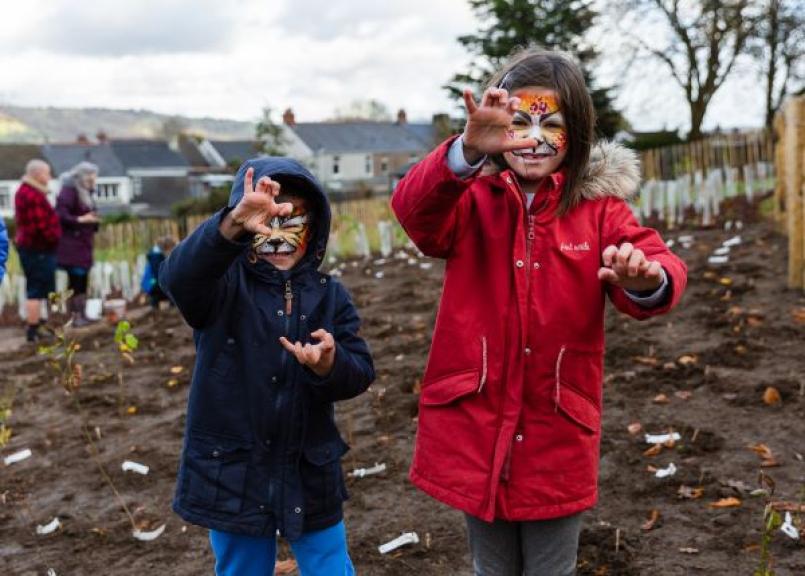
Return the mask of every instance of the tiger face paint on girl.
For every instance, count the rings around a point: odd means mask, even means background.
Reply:
[[[253,255],[269,262],[279,269],[284,270],[291,269],[304,255],[310,242],[312,216],[304,206],[298,204],[292,200],[295,208],[289,217],[274,216],[266,225],[270,230],[270,235],[256,234],[252,243]]]
[[[566,125],[554,90],[525,88],[515,91],[513,95],[520,98],[520,105],[514,115],[508,134],[510,138],[517,139],[535,138],[539,143],[536,148],[515,152],[514,156],[523,156],[527,155],[547,157],[556,156],[567,148],[568,143]]]

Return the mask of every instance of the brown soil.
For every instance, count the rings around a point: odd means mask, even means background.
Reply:
[[[730,264],[716,271],[706,267],[707,255],[731,234],[715,230],[693,232],[697,240],[690,250],[677,249],[690,267],[689,289],[680,307],[672,314],[640,323],[608,311],[604,424],[598,506],[587,513],[579,553],[579,575],[696,574],[750,574],[759,562],[764,497],[748,494],[758,486],[761,459],[746,445],[763,442],[781,465],[763,470],[776,482],[774,500],[805,500],[805,378],[805,319],[791,313],[805,305],[803,294],[785,289],[785,240],[761,222],[741,231],[745,243],[733,250]],[[148,529],[166,523],[165,535],[147,544],[133,540],[127,520],[88,453],[74,403],[55,382],[43,359],[26,347],[0,355],[0,392],[15,393],[11,425],[14,435],[2,456],[30,447],[32,458],[0,469],[0,574],[43,575],[52,567],[57,575],[208,574],[214,565],[203,529],[184,524],[170,509],[194,350],[190,333],[174,310],[158,316],[149,313],[135,322],[134,332],[142,339],[135,366],[126,366],[123,407],[136,406],[136,414],[122,416],[111,327],[97,327],[80,335],[84,382],[80,395],[104,463],[139,525]],[[422,375],[441,286],[442,264],[426,269],[404,257],[382,263],[347,263],[342,277],[358,304],[376,361],[378,379],[367,393],[338,407],[341,430],[353,448],[344,459],[344,471],[385,462],[385,474],[347,481],[351,496],[345,509],[351,552],[359,575],[462,575],[471,573],[462,515],[415,490],[406,479],[415,433],[418,380]],[[805,574],[805,546],[775,530],[770,548],[777,576]],[[683,439],[653,458],[644,455],[643,435],[630,435],[626,426],[639,421],[646,433],[678,431]],[[376,546],[412,529],[422,542],[382,557]],[[147,477],[121,472],[120,465],[127,458],[152,467]],[[47,536],[36,535],[35,528],[56,516],[62,520],[62,529]],[[672,461],[679,469],[674,476],[660,480],[645,468],[664,468]],[[732,495],[742,501],[738,508],[711,509],[708,504]],[[677,494],[681,485],[704,490],[698,499],[681,499]],[[763,393],[770,385],[779,391],[781,403],[764,405]],[[651,530],[640,529],[655,509],[660,517]],[[666,394],[667,404],[653,401],[658,394]],[[178,377],[170,373],[173,366],[184,367]]]

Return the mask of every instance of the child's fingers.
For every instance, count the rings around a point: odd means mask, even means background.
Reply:
[[[645,273],[645,277],[650,279],[661,278],[662,272],[662,267],[659,261],[651,261],[648,263],[648,267]]]
[[[617,246],[613,245],[608,245],[604,250],[602,254],[602,260],[605,267],[611,267],[613,263],[613,260],[618,251]]]
[[[244,177],[244,194],[249,193],[253,191],[253,180],[254,168],[249,167],[247,170]]]
[[[628,261],[631,255],[634,248],[632,244],[628,243],[623,243],[618,249],[615,261],[617,266],[624,268],[628,265]]]
[[[293,208],[293,203],[283,203],[275,204],[275,211],[276,215],[283,216],[288,216],[292,214]]]
[[[289,352],[294,353],[294,346],[288,339],[283,336],[279,337],[280,344]]]
[[[538,144],[537,140],[533,138],[527,138],[523,139],[508,139],[501,144],[502,151],[507,152],[525,149],[535,148]]]
[[[519,108],[521,101],[521,99],[517,97],[513,97],[508,100],[507,109],[508,113],[514,114]]]
[[[253,230],[250,231],[256,234],[266,236],[271,236],[272,230],[262,223],[258,223],[253,226]]]
[[[319,341],[319,346],[322,352],[327,352],[333,349],[335,345],[334,337],[330,333],[323,329],[319,329],[312,333],[311,332],[311,336]]]
[[[478,107],[471,89],[465,89],[463,93],[463,97],[465,105],[467,111],[470,115],[477,111]]]
[[[610,268],[603,267],[598,270],[598,277],[600,281],[605,282],[616,284],[620,281],[620,278],[616,272]]]
[[[271,189],[271,179],[266,176],[262,176],[258,181],[254,190],[258,193],[263,194],[269,193]]]
[[[645,261],[645,257],[643,252],[639,249],[634,249],[629,257],[627,267],[627,273],[629,277],[636,277],[638,273],[642,267]]]

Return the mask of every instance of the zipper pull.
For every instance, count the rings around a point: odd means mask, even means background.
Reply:
[[[291,285],[291,281],[287,279],[285,286],[285,291],[284,296],[286,303],[285,308],[285,312],[286,316],[291,314],[292,310],[292,306],[293,296]]]

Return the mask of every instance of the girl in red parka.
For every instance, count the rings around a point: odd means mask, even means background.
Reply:
[[[517,55],[491,80],[479,106],[466,90],[467,123],[463,134],[442,144],[407,174],[394,193],[391,206],[408,235],[426,255],[447,259],[443,291],[421,394],[417,437],[410,477],[415,485],[440,501],[465,512],[476,575],[573,575],[582,513],[596,503],[601,419],[605,296],[622,312],[641,319],[667,312],[679,301],[686,283],[686,268],[653,230],[638,225],[626,200],[638,190],[639,166],[633,153],[611,143],[592,145],[595,118],[592,102],[578,66],[564,53],[532,50]]]

